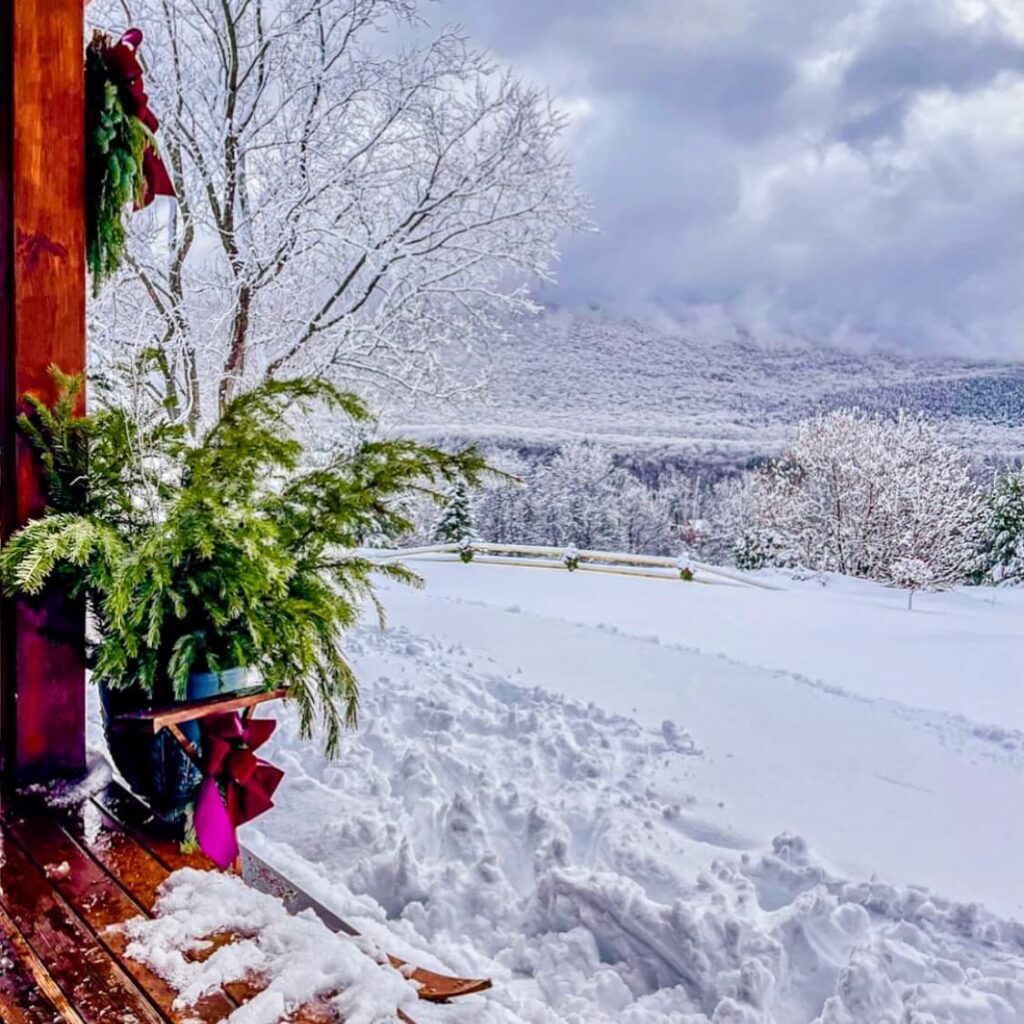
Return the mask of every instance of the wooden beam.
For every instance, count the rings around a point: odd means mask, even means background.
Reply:
[[[16,435],[15,422],[21,397],[27,391],[47,400],[54,396],[47,368],[54,363],[67,372],[80,372],[85,364],[83,0],[5,0],[0,6],[0,399],[0,541],[45,506],[40,477],[27,445]],[[6,599],[0,603],[0,732],[4,781],[20,783],[79,773],[84,769],[84,609],[53,587],[36,600]]]

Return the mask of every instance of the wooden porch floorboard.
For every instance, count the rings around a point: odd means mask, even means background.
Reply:
[[[257,977],[231,983],[184,1010],[174,1008],[175,992],[146,966],[127,957],[125,936],[110,927],[140,915],[153,916],[159,888],[171,872],[187,866],[208,871],[215,867],[202,853],[188,853],[154,821],[148,809],[116,782],[98,782],[67,799],[48,800],[42,793],[0,796],[0,1022],[7,1024],[207,1024],[223,1020],[263,990],[266,981]],[[242,876],[252,888],[278,897],[291,914],[310,909],[334,932],[355,935],[355,929],[255,855],[243,849]],[[420,986],[420,998],[439,1002],[489,989],[490,980],[454,978],[417,967],[406,971]],[[288,1024],[331,1024],[341,1019],[328,1004],[330,992],[290,1013]],[[389,956],[392,966],[407,969],[403,961]],[[400,1020],[413,1024],[408,1015],[400,1010]],[[234,941],[232,936],[218,936],[218,942]]]
[[[145,829],[145,808],[114,784],[62,806],[48,806],[40,796],[4,797],[0,805],[0,1021],[7,1024],[205,1024],[221,1021],[260,992],[265,984],[258,977],[231,984],[183,1010],[174,1010],[175,991],[145,966],[127,957],[125,937],[108,927],[137,916],[153,914],[158,887],[173,870],[187,866],[210,870],[214,866],[201,854],[184,854],[177,843]],[[299,1008],[288,1017],[289,1024],[329,1024],[341,1019],[327,1004],[325,999]]]

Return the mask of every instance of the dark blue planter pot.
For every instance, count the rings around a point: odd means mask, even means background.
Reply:
[[[173,703],[165,694],[148,694],[137,688],[113,688],[100,683],[99,691],[105,740],[113,763],[132,791],[147,803],[157,816],[174,830],[184,823],[186,809],[193,799],[201,781],[201,774],[166,729],[154,736],[148,723],[125,722],[120,716],[130,712]],[[246,681],[246,669],[236,668],[220,673],[194,673],[189,679],[186,700],[199,699],[244,688]],[[183,724],[182,730],[197,747],[201,747],[198,722]]]

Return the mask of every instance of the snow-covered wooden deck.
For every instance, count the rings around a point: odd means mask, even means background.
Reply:
[[[4,796],[0,809],[0,1019],[6,1024],[109,1024],[123,1021],[178,1024],[222,1021],[260,992],[267,980],[257,977],[230,984],[185,1009],[174,1009],[175,992],[150,969],[126,956],[127,938],[109,927],[142,915],[153,916],[159,887],[172,871],[184,867],[213,868],[202,854],[184,854],[178,843],[157,833],[146,820],[146,809],[117,783],[106,782],[67,801],[46,801],[43,796]],[[332,931],[351,934],[355,930],[254,855],[244,851],[242,861],[243,879],[254,888],[278,897],[290,912],[312,909]],[[417,969],[411,976],[421,984],[420,997],[438,1001],[490,987],[486,980],[464,981]],[[296,1022],[326,1022],[340,1019],[327,1003],[333,993],[323,993],[317,1001],[298,1008],[287,1019]],[[232,936],[211,936],[218,946]]]

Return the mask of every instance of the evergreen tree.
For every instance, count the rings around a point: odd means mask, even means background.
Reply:
[[[978,583],[1015,584],[1024,583],[1024,467],[1000,477],[985,497],[973,580]]]
[[[460,479],[451,485],[448,490],[444,506],[433,532],[434,542],[447,544],[460,543],[475,536],[472,502],[466,480]]]

